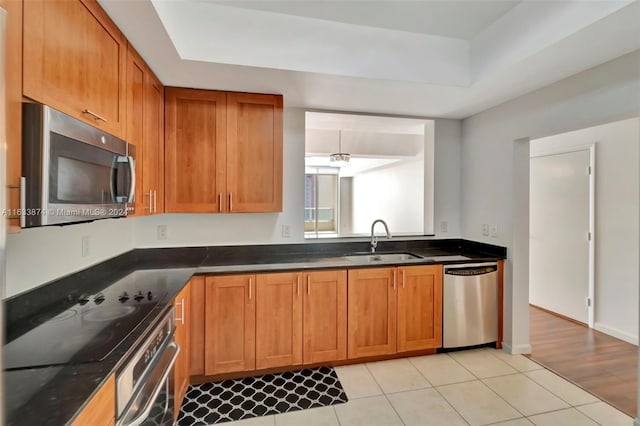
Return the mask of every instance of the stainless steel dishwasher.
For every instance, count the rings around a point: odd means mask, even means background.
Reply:
[[[443,272],[443,348],[454,348],[478,345],[495,342],[498,334],[498,271],[497,262],[487,263],[444,265]]]

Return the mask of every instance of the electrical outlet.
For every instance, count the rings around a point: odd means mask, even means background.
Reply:
[[[487,224],[482,224],[481,231],[482,229],[482,235],[485,236],[489,236],[489,225]]]
[[[166,240],[168,236],[168,226],[166,225],[158,225],[157,228],[157,239],[160,240]]]
[[[82,257],[86,257],[90,255],[90,237],[88,236],[82,236],[81,239],[81,255]]]
[[[283,224],[282,227],[282,237],[285,238],[290,238],[291,236],[291,225],[287,224]]]
[[[498,234],[498,225],[496,224],[492,224],[490,229],[490,233],[491,237],[496,238],[497,238]]]
[[[446,221],[441,221],[440,224],[440,232],[443,233],[448,233],[448,222]]]

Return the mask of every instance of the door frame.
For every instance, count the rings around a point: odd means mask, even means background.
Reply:
[[[588,328],[594,328],[595,320],[595,240],[595,195],[596,153],[596,142],[588,144],[571,146],[572,147],[553,147],[536,154],[530,154],[530,159],[554,155],[584,151],[589,151],[589,166],[590,170],[589,177],[589,226],[588,263],[588,301],[586,301],[588,313]],[[531,139],[529,143],[535,143],[535,139]]]

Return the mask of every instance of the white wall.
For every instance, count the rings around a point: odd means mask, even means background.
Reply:
[[[94,222],[63,226],[51,226],[27,229],[23,229],[20,233],[7,236],[6,255],[6,281],[5,296],[7,297],[23,292],[52,280],[83,269],[125,252],[134,248],[134,234],[133,229],[134,219],[108,219]],[[81,257],[81,239],[84,235],[90,238],[89,256]]]
[[[640,232],[640,119],[635,118],[539,139],[531,142],[531,155],[550,153],[563,148],[569,149],[596,143],[595,192],[595,329],[638,345],[638,306],[640,271],[638,260],[640,256],[640,243],[638,239]]]
[[[530,351],[528,325],[528,194],[529,153],[528,138],[538,138],[640,115],[640,51],[634,52],[468,118],[463,121],[462,168],[462,234],[464,238],[508,246],[508,257],[505,267],[505,347],[515,352]],[[497,224],[499,232],[496,238],[482,236],[481,227],[482,223]]]
[[[304,195],[305,109],[284,108],[283,212],[270,214],[166,214],[135,219],[135,231],[136,247],[192,246],[285,243],[293,243],[304,242],[303,219]],[[460,162],[461,124],[460,120],[444,120],[436,119],[435,124],[435,174],[436,178],[435,197],[435,221],[447,220],[449,224],[448,233],[435,234],[440,238],[455,238],[460,236]],[[157,240],[157,225],[168,225],[168,239],[161,241]],[[282,228],[284,224],[291,225],[291,238],[282,238]]]
[[[377,219],[383,219],[388,224],[391,235],[398,234],[423,233],[424,227],[424,160],[421,158],[417,160],[404,161],[380,168],[358,174],[353,177],[352,232],[356,234],[369,234],[371,223]],[[377,230],[381,232],[382,226]],[[415,184],[407,184],[411,181]]]

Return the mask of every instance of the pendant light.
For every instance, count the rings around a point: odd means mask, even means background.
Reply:
[[[333,153],[329,155],[331,166],[336,167],[341,167],[348,166],[351,155],[348,153],[342,152],[341,143],[341,132],[339,129],[339,149],[337,153]]]

